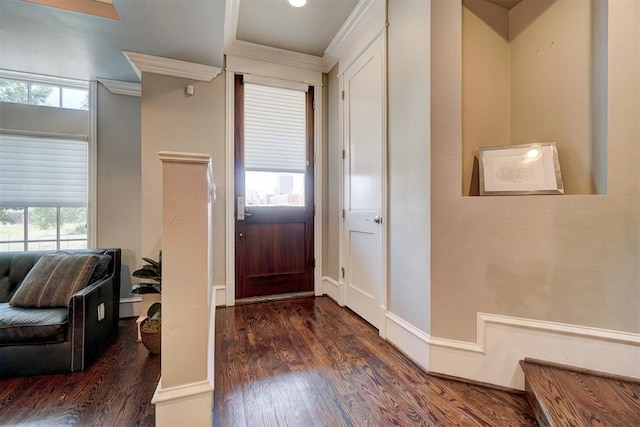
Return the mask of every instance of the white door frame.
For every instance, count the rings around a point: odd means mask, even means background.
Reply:
[[[301,82],[314,86],[314,160],[314,202],[315,206],[314,225],[314,256],[315,260],[314,275],[314,292],[316,296],[322,295],[322,196],[322,170],[323,160],[322,156],[323,128],[322,124],[323,96],[322,72],[302,72],[299,79],[290,74],[290,67],[282,74],[278,73],[278,67],[273,64],[267,64],[264,68],[256,61],[245,61],[238,59],[230,70],[228,57],[227,59],[226,80],[226,180],[225,184],[226,228],[225,232],[226,246],[226,279],[224,300],[221,294],[216,304],[221,305],[223,300],[226,306],[235,306],[235,193],[234,186],[235,182],[234,129],[234,109],[235,95],[234,78],[236,74],[254,74],[266,77]]]

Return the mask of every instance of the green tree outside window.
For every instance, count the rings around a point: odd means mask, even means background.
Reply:
[[[28,83],[19,81],[0,79],[0,101],[5,102],[18,103],[25,104],[29,103],[28,96]],[[31,91],[32,104],[40,105],[41,104],[46,104],[46,100],[52,92],[54,88],[47,86],[39,85]]]

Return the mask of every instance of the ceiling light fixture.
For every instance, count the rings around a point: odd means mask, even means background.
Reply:
[[[289,5],[296,8],[300,8],[303,7],[307,4],[307,0],[286,0]]]

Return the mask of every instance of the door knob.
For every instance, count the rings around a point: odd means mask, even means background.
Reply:
[[[377,224],[381,224],[382,222],[382,217],[378,216],[375,216],[375,217],[371,219],[367,219],[367,221],[372,221],[376,223]]]

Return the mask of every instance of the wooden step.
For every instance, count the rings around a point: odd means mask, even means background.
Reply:
[[[640,380],[573,367],[534,359],[527,358],[519,362],[525,374],[525,393],[538,422],[541,427],[581,426],[640,426]]]

